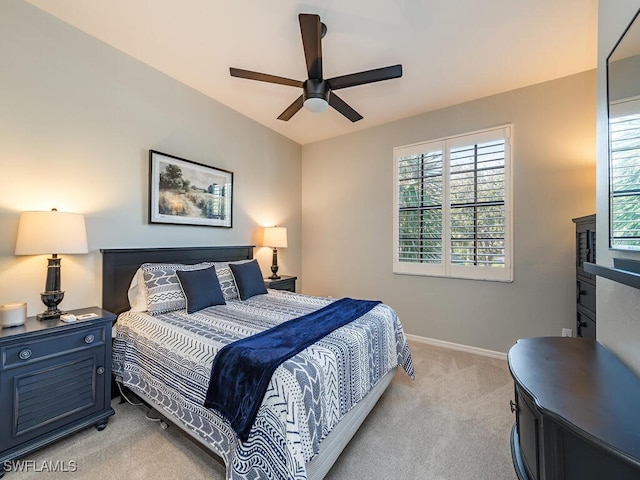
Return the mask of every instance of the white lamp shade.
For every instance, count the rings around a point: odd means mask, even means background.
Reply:
[[[263,242],[263,246],[266,246],[274,248],[287,248],[287,231],[285,227],[266,227],[264,230]]]
[[[20,213],[18,232],[15,250],[15,255],[62,254],[88,254],[88,248],[84,215],[53,211],[29,211]]]

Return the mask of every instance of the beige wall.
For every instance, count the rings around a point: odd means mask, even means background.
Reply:
[[[260,243],[260,226],[277,224],[289,227],[289,249],[279,251],[280,272],[300,275],[304,293],[380,298],[398,310],[408,333],[505,352],[518,337],[559,334],[561,327],[574,328],[573,218],[594,211],[594,165],[595,73],[589,72],[433,112],[350,135],[305,146],[300,146],[19,0],[4,0],[0,7],[0,165],[3,171],[0,201],[0,303],[28,301],[30,315],[43,309],[38,296],[44,285],[46,257],[15,257],[13,253],[19,211],[52,208],[86,214],[91,254],[63,257],[64,309],[100,303],[100,248]],[[515,281],[510,284],[392,275],[392,147],[508,123],[515,124],[514,159]],[[147,225],[147,154],[149,147],[235,172],[234,229]],[[255,249],[265,273],[272,258],[267,248]]]
[[[301,149],[299,145],[19,0],[0,1],[0,253],[0,304],[27,300],[29,315],[44,310],[38,294],[44,289],[46,256],[13,256],[19,211],[51,209],[86,214],[90,255],[62,257],[62,288],[67,291],[61,307],[68,309],[101,304],[101,257],[98,249],[154,246],[232,245],[261,243],[261,226],[277,224],[289,227],[289,248],[280,252],[281,273],[299,273],[301,269],[300,249]],[[234,224],[232,229],[147,224],[148,180],[148,149],[155,149],[234,172]],[[268,248],[255,248],[265,275],[272,259]]]
[[[611,266],[615,257],[640,259],[640,254],[608,250],[608,161],[606,66],[606,58],[640,6],[640,0],[600,0],[598,18],[598,65],[597,120],[597,169],[598,263]],[[598,277],[597,282],[597,336],[599,340],[640,375],[640,290]]]
[[[338,296],[348,295],[383,300],[397,310],[408,333],[505,353],[518,338],[560,334],[562,326],[575,329],[575,282],[574,225],[570,219],[595,212],[595,111],[596,75],[592,71],[428,113],[342,137],[303,146],[302,196],[304,293]],[[514,283],[505,283],[397,275],[392,274],[393,147],[477,130],[508,123],[514,124]]]

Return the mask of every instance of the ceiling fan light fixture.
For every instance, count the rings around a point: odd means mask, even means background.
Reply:
[[[329,107],[328,100],[330,92],[327,82],[323,80],[309,79],[303,83],[303,92],[304,106],[307,110],[318,113],[326,110]]]
[[[328,109],[329,103],[323,98],[319,98],[314,97],[308,98],[304,101],[304,107],[308,110],[315,113],[319,113],[324,111]]]

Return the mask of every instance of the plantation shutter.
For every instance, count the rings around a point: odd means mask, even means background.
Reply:
[[[394,149],[396,198],[394,224],[394,272],[398,273],[509,281],[512,279],[510,233],[510,127],[495,129]]]
[[[442,184],[443,180],[442,155],[442,150],[439,145],[427,145],[423,151],[400,158],[398,162],[399,216],[399,249],[398,258],[400,262],[440,263],[442,259]]]
[[[395,196],[396,202],[394,224],[394,271],[398,273],[440,275],[442,270],[443,256],[443,230],[444,168],[444,142],[438,141],[403,147],[395,151]]]

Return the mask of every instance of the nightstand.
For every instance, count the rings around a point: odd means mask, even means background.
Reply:
[[[280,279],[273,279],[265,278],[264,281],[266,288],[295,292],[296,288],[295,285],[297,278],[296,276],[292,276],[282,275]]]
[[[105,428],[109,417],[115,413],[110,405],[111,375],[111,329],[116,316],[110,312],[94,307],[69,311],[74,315],[95,314],[93,318],[81,319],[69,324],[59,320],[40,321],[35,317],[29,317],[23,326],[0,329],[0,447],[0,478],[4,473],[3,463],[20,457],[94,424],[99,431]]]

